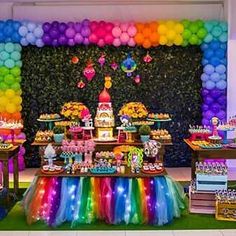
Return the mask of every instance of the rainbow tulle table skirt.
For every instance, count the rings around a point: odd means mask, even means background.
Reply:
[[[22,202],[27,218],[29,224],[42,219],[47,225],[55,227],[65,222],[71,222],[72,228],[81,224],[90,224],[97,220],[103,220],[109,224],[142,224],[161,225],[169,223],[176,217],[181,217],[181,211],[185,208],[183,188],[176,182],[167,176],[160,176],[151,178],[134,178],[112,177],[36,177],[30,187],[25,194]]]

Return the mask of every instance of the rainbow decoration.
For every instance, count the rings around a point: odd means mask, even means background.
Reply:
[[[102,220],[109,224],[144,224],[161,225],[169,223],[176,217],[180,217],[181,210],[185,208],[184,199],[184,195],[182,187],[175,182],[168,176],[159,176],[161,177],[147,178],[97,177],[36,177],[30,188],[26,192],[22,203],[26,213],[28,223],[31,224],[39,220],[43,220],[47,225],[55,227],[65,222],[71,222],[71,226],[75,227],[80,224],[89,224],[97,220]]]

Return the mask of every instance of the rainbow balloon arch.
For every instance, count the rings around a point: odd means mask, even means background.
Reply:
[[[141,178],[105,177],[40,177],[36,178],[32,185],[25,194],[23,201],[23,205],[27,216],[27,222],[30,224],[39,220],[44,221],[47,225],[55,227],[67,222],[71,222],[71,226],[75,227],[81,224],[90,224],[97,220],[102,220],[109,224],[149,224],[158,226],[172,222],[173,218],[181,216],[181,212],[185,207],[185,197],[182,186],[175,182],[168,176],[157,176],[159,177]]]

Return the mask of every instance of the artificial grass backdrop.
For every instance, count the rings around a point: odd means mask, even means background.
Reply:
[[[201,82],[200,78],[202,71],[201,61],[202,57],[200,46],[176,47],[159,46],[158,48],[152,48],[148,50],[153,59],[150,63],[144,63],[143,58],[147,52],[144,48],[138,47],[131,48],[125,46],[117,48],[109,46],[101,48],[95,46],[53,47],[47,47],[39,48],[31,46],[27,46],[22,48],[22,59],[23,63],[21,84],[23,101],[23,108],[22,112],[24,123],[24,132],[26,133],[28,141],[27,150],[31,150],[30,144],[33,140],[36,132],[39,128],[39,123],[37,119],[41,113],[59,113],[63,104],[68,101],[80,101],[85,103],[89,108],[94,118],[97,106],[98,96],[104,85],[104,77],[109,74],[112,79],[112,87],[110,90],[115,117],[117,118],[118,111],[124,103],[132,101],[139,101],[144,103],[151,112],[159,112],[170,113],[173,118],[172,122],[168,122],[164,127],[168,129],[172,135],[174,146],[168,149],[165,158],[166,166],[190,166],[190,153],[187,147],[183,142],[183,138],[188,137],[188,128],[189,124],[201,124]],[[127,77],[126,73],[120,69],[121,62],[126,59],[129,51],[137,64],[137,68],[132,77]],[[95,77],[89,83],[84,76],[83,71],[91,57],[96,73]],[[36,154],[26,158],[27,164],[29,166],[39,165],[39,159]],[[106,60],[105,65],[101,67],[98,60],[102,53],[106,54]],[[141,84],[135,84],[133,79],[138,73],[141,78]],[[87,85],[82,89],[78,89],[77,84],[82,79]],[[76,56],[80,59],[78,64],[71,64],[71,57]],[[111,67],[112,62],[116,62],[120,67],[114,71]],[[116,124],[119,125],[118,119]]]

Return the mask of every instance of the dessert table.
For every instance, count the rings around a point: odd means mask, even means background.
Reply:
[[[196,178],[195,177],[195,163],[199,161],[203,161],[206,159],[236,159],[236,149],[230,148],[226,146],[220,149],[204,149],[192,144],[192,142],[188,139],[184,139],[184,141],[188,146],[191,150],[193,154],[191,160],[191,171],[192,179]]]
[[[20,149],[20,146],[13,146],[13,147],[7,150],[0,150],[0,161],[4,162],[3,163],[3,183],[4,187],[8,189],[7,194],[7,202],[9,202],[9,162],[10,158],[13,158],[14,176],[14,191],[15,195],[18,191],[19,185],[19,181],[18,162],[18,153]]]

